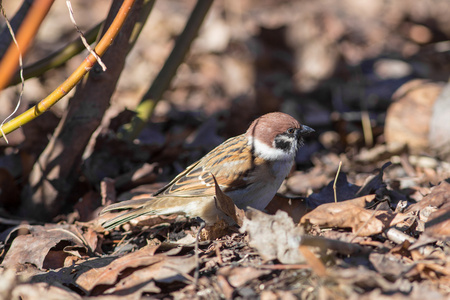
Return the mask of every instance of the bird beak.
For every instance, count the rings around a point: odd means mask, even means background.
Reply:
[[[306,136],[316,131],[310,127],[306,126],[307,125],[303,125],[302,124],[301,129],[299,132],[300,136]]]

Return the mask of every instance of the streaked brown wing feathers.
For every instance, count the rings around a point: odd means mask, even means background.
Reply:
[[[253,162],[252,157],[251,147],[247,145],[245,136],[243,135],[228,140],[214,149],[200,160],[190,166],[176,177],[166,186],[155,194],[155,196],[193,197],[201,195],[206,196],[215,194],[214,182],[211,173],[215,176],[217,181],[224,192],[245,186],[247,183],[246,178]]]

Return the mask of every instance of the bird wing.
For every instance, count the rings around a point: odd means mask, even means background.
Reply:
[[[215,184],[211,174],[213,174],[222,190],[226,192],[242,188],[249,184],[249,172],[263,161],[254,157],[252,152],[251,145],[247,145],[247,138],[243,135],[229,139],[214,149],[197,162],[191,165],[184,171],[174,178],[170,183],[154,194],[157,197],[171,196],[178,197],[191,197],[215,195]]]

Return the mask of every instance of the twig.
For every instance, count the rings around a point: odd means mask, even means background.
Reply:
[[[66,45],[62,48],[39,60],[29,65],[24,65],[23,76],[25,80],[42,75],[45,72],[53,68],[57,68],[65,63],[70,59],[85,49],[83,42],[77,38]],[[103,26],[103,22],[101,22],[95,26],[87,31],[85,35],[87,42],[90,44],[94,43],[102,26]],[[8,86],[12,86],[20,83],[20,79],[18,71],[9,82]]]
[[[196,236],[195,247],[195,255],[196,267],[194,275],[194,280],[195,278],[194,284],[196,288],[198,287],[199,271],[200,267],[199,256],[199,241],[201,230],[205,228],[206,224],[203,220],[200,225],[199,229]]]
[[[50,94],[36,105],[3,125],[4,133],[1,135],[7,134],[17,129],[21,126],[29,122],[47,111],[77,85],[85,75],[94,65],[97,60],[95,58],[91,53],[85,59],[69,77],[66,81],[65,81]],[[110,46],[122,27],[135,1],[136,0],[124,0],[121,7],[114,20],[95,48],[95,52],[102,56]],[[3,73],[0,77],[0,87],[1,89],[4,85]],[[1,59],[3,64],[5,58]]]
[[[73,11],[70,0],[66,0],[66,4],[68,8],[69,12],[70,18],[82,41],[86,49],[96,58],[98,63],[102,68],[103,71],[106,71],[107,67],[106,66],[102,61],[101,59],[90,46],[85,37],[83,33],[78,26],[75,20]]]
[[[121,251],[126,245],[130,243],[130,241],[127,241],[123,246],[122,244],[125,240],[127,236],[124,234],[122,238],[117,244],[115,248],[115,251],[111,254],[112,256]],[[120,249],[119,247],[120,245]]]
[[[339,174],[341,169],[342,164],[342,160],[341,162],[340,160],[337,172],[335,178],[333,185],[334,197],[335,203],[337,203],[337,196],[336,185]]]
[[[361,110],[361,118],[363,131],[366,147],[371,147],[373,144],[373,135],[370,117],[368,112],[365,108],[362,112]]]

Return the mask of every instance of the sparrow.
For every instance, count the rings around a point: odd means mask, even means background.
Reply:
[[[262,211],[273,198],[280,186],[291,170],[297,151],[304,144],[303,137],[313,132],[312,128],[301,124],[290,115],[279,112],[272,112],[255,119],[244,134],[231,138],[222,143],[199,160],[188,167],[165,186],[156,192],[151,198],[123,201],[104,208],[101,214],[114,210],[125,209],[132,209],[101,224],[106,230],[110,230],[135,218],[144,215],[154,215],[183,214],[189,217],[199,217],[205,221],[208,226],[222,219],[229,221],[228,217],[217,207],[215,200],[215,181],[221,189],[232,200],[237,207],[244,209],[251,207]]]

